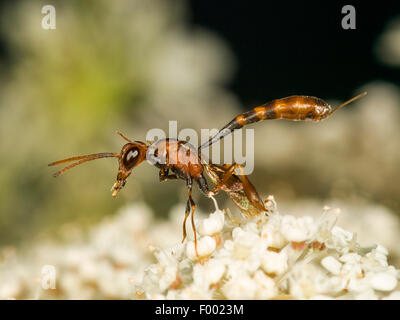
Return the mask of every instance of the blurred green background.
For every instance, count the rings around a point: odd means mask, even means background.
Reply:
[[[51,175],[57,169],[46,167],[48,162],[75,155],[102,152],[118,152],[125,142],[114,132],[119,130],[135,140],[145,140],[147,130],[156,127],[167,129],[169,119],[179,120],[179,125],[198,129],[206,124],[215,104],[222,107],[215,113],[220,117],[237,104],[235,98],[220,88],[230,77],[231,56],[226,47],[212,34],[202,30],[188,31],[184,20],[185,12],[183,2],[147,1],[65,1],[56,2],[56,30],[42,30],[40,9],[48,2],[36,1],[22,1],[2,5],[2,32],[8,59],[2,66],[0,104],[1,166],[0,183],[2,187],[0,198],[0,244],[13,243],[51,231],[63,222],[72,221],[87,225],[110,213],[127,202],[144,198],[162,214],[179,199],[179,187],[159,186],[157,170],[146,165],[135,171],[126,188],[117,199],[113,199],[109,191],[115,180],[118,166],[116,159],[96,161],[54,180]]]
[[[330,203],[335,199],[349,203],[374,203],[383,205],[396,214],[400,214],[399,185],[400,91],[394,75],[398,74],[400,63],[400,19],[382,14],[375,38],[361,27],[366,25],[366,18],[360,15],[361,30],[350,35],[340,29],[340,10],[325,19],[323,23],[335,25],[334,33],[323,39],[326,49],[315,38],[295,32],[293,23],[285,29],[267,29],[257,35],[250,25],[259,17],[239,16],[240,7],[234,6],[235,15],[222,16],[223,9],[195,2],[153,0],[71,1],[28,1],[6,2],[1,5],[1,42],[3,54],[0,63],[0,186],[0,244],[17,244],[45,234],[51,234],[64,223],[75,222],[85,227],[112,213],[125,204],[143,199],[159,217],[165,217],[171,206],[186,199],[185,186],[180,180],[159,184],[157,170],[145,164],[136,169],[117,199],[111,197],[110,189],[117,173],[117,159],[104,159],[83,165],[56,179],[50,175],[57,169],[47,167],[48,162],[76,155],[101,152],[118,152],[124,142],[114,131],[119,130],[132,139],[143,141],[149,128],[160,128],[167,131],[169,120],[178,120],[178,129],[221,128],[239,112],[254,105],[295,93],[319,96],[335,105],[363,90],[369,90],[368,96],[320,124],[273,121],[256,125],[256,172],[250,177],[263,196],[273,194],[283,207],[300,199],[310,199]],[[41,25],[41,7],[52,3],[57,9],[56,30],[42,30]],[[335,42],[338,38],[355,47],[366,42],[374,44],[363,57]],[[289,30],[297,39],[290,54],[273,41],[278,37],[284,42]],[[195,197],[204,211],[212,209],[212,205],[196,191]],[[369,70],[365,55],[374,59]],[[359,58],[359,64],[340,62]],[[282,15],[283,11],[270,11],[270,15]],[[234,210],[233,203],[226,202],[226,206]],[[306,24],[301,31],[305,32],[311,25]],[[263,56],[262,47],[270,53]],[[238,23],[236,29],[229,26]]]

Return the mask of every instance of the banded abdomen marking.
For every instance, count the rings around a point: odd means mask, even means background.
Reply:
[[[315,97],[305,96],[291,96],[281,99],[277,99],[260,106],[256,107],[251,110],[239,115],[225,126],[213,137],[208,141],[199,147],[199,149],[204,149],[228,135],[233,131],[243,128],[246,125],[264,120],[275,119],[286,119],[298,121],[301,120],[308,120],[318,121],[327,117],[331,112],[331,107],[323,100]]]

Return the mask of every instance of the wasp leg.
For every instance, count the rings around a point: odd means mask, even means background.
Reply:
[[[224,174],[222,178],[217,184],[211,192],[213,196],[214,195],[217,194],[222,187],[222,186],[226,184],[226,183],[229,179],[235,172],[236,169],[238,165],[236,164],[234,164],[229,167],[229,168]]]
[[[189,199],[191,207],[192,212],[191,213],[191,218],[192,228],[194,236],[195,250],[197,256],[198,256],[197,245],[197,236],[195,224],[194,219],[194,214],[196,207],[196,206],[191,196],[191,190],[190,188],[189,195]]]
[[[243,167],[241,165],[237,165],[241,173],[240,177],[242,181],[243,185],[243,189],[246,195],[246,196],[253,205],[260,210],[264,211],[268,211],[265,207],[263,202],[261,198],[253,185],[244,173]]]
[[[188,178],[187,181],[188,193],[188,197],[185,214],[185,217],[183,226],[184,230],[184,237],[182,241],[183,242],[186,237],[186,230],[185,226],[187,218],[191,208],[191,220],[194,237],[195,251],[197,256],[198,256],[197,245],[197,234],[195,225],[194,220],[194,214],[196,207],[196,206],[192,198],[192,188],[193,182],[192,178]]]
[[[209,196],[210,192],[208,185],[203,173],[202,173],[198,179],[197,180],[198,185],[201,191],[207,196]]]
[[[165,167],[162,167],[159,172],[159,178],[160,182],[164,182],[168,180],[169,179],[178,179],[178,177],[174,174],[169,174],[169,169]]]
[[[186,221],[190,213],[191,207],[191,202],[190,202],[192,187],[192,182],[191,178],[188,178],[187,181],[187,185],[189,192],[187,203],[186,202],[185,217],[183,223],[183,236],[182,243],[183,243],[187,235],[186,230]]]
[[[232,164],[229,168],[224,174],[223,178],[220,181],[216,186],[212,192],[214,194],[218,192],[221,188],[228,180],[231,176],[235,174],[235,171],[238,167],[242,175],[239,175],[243,186],[243,191],[245,192],[246,196],[253,206],[257,208],[262,211],[269,211],[265,207],[258,193],[253,185],[244,173],[243,167],[239,164]]]
[[[190,203],[188,199],[186,207],[184,220],[183,223],[183,235],[182,244],[186,238],[187,235],[186,230],[186,221],[190,213]]]

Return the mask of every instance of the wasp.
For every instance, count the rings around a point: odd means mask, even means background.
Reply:
[[[297,121],[309,120],[318,122],[326,118],[344,106],[364,96],[367,92],[363,92],[334,109],[326,102],[320,98],[309,96],[291,96],[280,99],[276,99],[248,111],[237,116],[219,131],[216,135],[196,149],[193,145],[185,141],[172,138],[160,139],[154,143],[131,140],[121,133],[117,132],[126,142],[119,153],[106,152],[72,157],[50,163],[50,166],[73,162],[55,173],[54,178],[83,163],[97,159],[111,157],[118,159],[119,165],[116,181],[112,187],[112,196],[116,197],[119,191],[125,186],[127,179],[133,170],[146,159],[152,164],[159,169],[159,182],[164,182],[171,179],[180,179],[185,181],[188,192],[183,227],[183,243],[186,237],[186,222],[191,212],[191,222],[194,236],[195,248],[197,254],[197,237],[194,216],[196,205],[192,198],[192,189],[195,181],[204,195],[212,199],[221,190],[227,193],[235,203],[246,216],[255,216],[268,211],[255,188],[244,172],[241,164],[227,164],[221,165],[203,162],[201,150],[209,147],[235,130],[240,129],[249,124],[265,120],[276,119],[285,119]],[[214,187],[210,188],[207,183],[206,176],[213,182]]]

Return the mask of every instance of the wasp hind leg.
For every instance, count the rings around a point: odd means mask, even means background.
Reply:
[[[229,168],[224,174],[222,178],[215,187],[212,192],[212,194],[218,193],[222,186],[226,184],[230,177],[235,174],[236,169],[239,169],[241,174],[237,176],[239,176],[241,180],[243,186],[243,190],[247,198],[253,206],[262,211],[269,211],[265,207],[258,193],[253,185],[244,173],[243,167],[239,164],[232,164]]]

